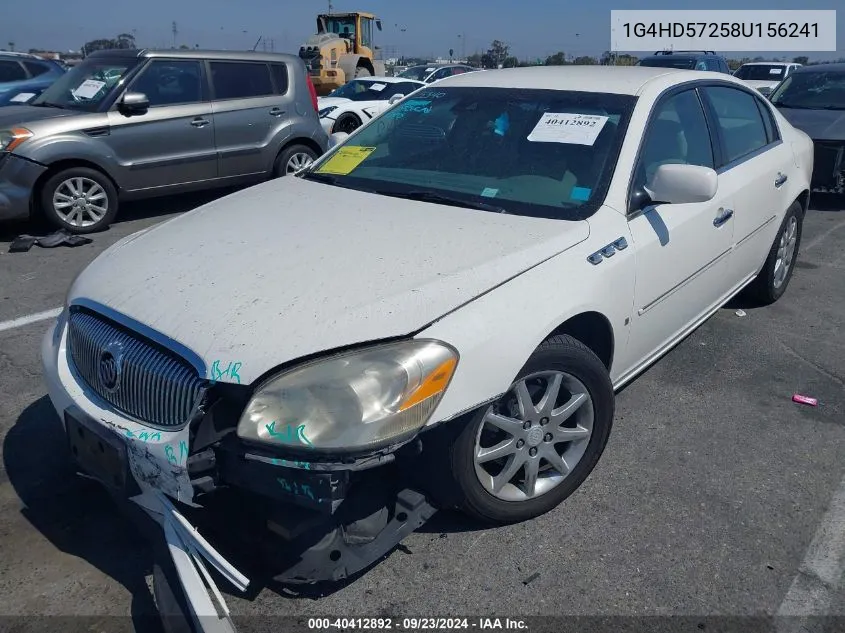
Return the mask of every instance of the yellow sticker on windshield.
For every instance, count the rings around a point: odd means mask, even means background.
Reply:
[[[329,159],[316,170],[317,173],[322,173],[340,175],[347,175],[359,166],[376,148],[374,147],[352,146],[339,148],[330,159]]]

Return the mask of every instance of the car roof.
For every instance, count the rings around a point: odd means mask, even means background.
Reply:
[[[88,58],[160,58],[183,59],[218,59],[236,61],[259,61],[274,62],[298,60],[297,56],[288,54],[253,51],[243,51],[187,49],[110,49],[97,51],[88,56]]]
[[[634,95],[640,95],[647,85],[657,83],[668,86],[686,81],[699,81],[709,78],[732,82],[745,87],[744,82],[723,73],[677,69],[661,67],[625,66],[545,66],[490,70],[485,72],[467,73],[439,80],[437,86],[487,87],[525,89],[548,89]]]
[[[796,69],[793,73],[803,73],[819,71],[830,72],[845,72],[845,63],[841,62],[834,63],[827,63],[811,65],[806,65]]]

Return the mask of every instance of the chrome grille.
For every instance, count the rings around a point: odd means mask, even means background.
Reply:
[[[168,428],[180,427],[187,423],[205,383],[187,361],[141,336],[98,315],[82,310],[73,310],[70,315],[68,329],[68,350],[74,366],[85,382],[98,396],[116,409],[140,421],[151,425]]]

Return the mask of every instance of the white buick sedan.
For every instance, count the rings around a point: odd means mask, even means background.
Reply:
[[[126,495],[155,488],[179,501],[201,505],[221,488],[258,495],[270,507],[304,506],[334,517],[347,505],[383,494],[385,486],[419,491],[438,506],[457,507],[489,523],[528,520],[557,506],[586,480],[608,441],[614,416],[614,394],[743,289],[763,303],[775,302],[787,289],[799,248],[813,165],[812,143],[745,82],[723,74],[639,67],[545,67],[464,74],[418,91],[346,138],[304,172],[235,193],[116,243],[79,275],[68,292],[65,310],[43,340],[42,354],[49,392],[81,467]],[[382,518],[355,525],[356,534],[384,529]]]

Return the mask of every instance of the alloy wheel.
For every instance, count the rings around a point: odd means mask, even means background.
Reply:
[[[773,274],[773,284],[775,288],[780,288],[786,279],[793,262],[797,240],[798,228],[798,219],[792,214],[780,238]]]
[[[72,177],[60,183],[53,193],[52,202],[55,213],[68,225],[78,227],[89,227],[100,222],[108,211],[109,204],[108,195],[102,186],[94,180],[84,177]]]

